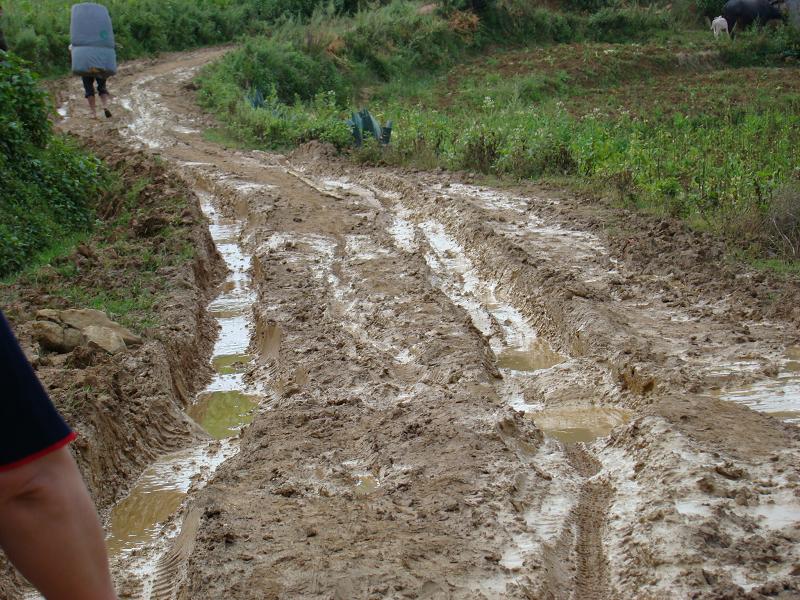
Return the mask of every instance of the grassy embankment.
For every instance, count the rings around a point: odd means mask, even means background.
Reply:
[[[608,7],[580,12],[555,11],[504,2],[490,5],[478,24],[469,12],[419,13],[417,4],[399,2],[347,18],[318,13],[308,24],[285,23],[265,38],[253,39],[203,74],[201,102],[225,117],[233,135],[249,143],[279,148],[318,138],[346,148],[350,140],[341,120],[356,103],[395,123],[393,144],[385,150],[369,144],[354,156],[364,162],[468,170],[494,176],[550,181],[612,195],[627,205],[684,218],[694,225],[717,233],[754,257],[778,260],[783,268],[796,271],[800,250],[800,75],[795,62],[800,55],[800,35],[789,27],[742,35],[734,42],[713,39],[709,32],[680,23],[664,10]],[[267,97],[263,106],[253,107],[256,90]]]
[[[169,206],[141,170],[137,173],[122,162],[119,170],[110,168],[70,139],[53,134],[48,117],[49,107],[46,97],[26,67],[15,56],[0,54],[0,302],[5,310],[14,310],[19,290],[27,290],[42,298],[49,297],[52,308],[73,306],[97,308],[139,331],[153,324],[153,307],[166,292],[164,271],[193,258],[193,251],[185,236],[177,230],[184,225],[178,221],[158,222],[156,233],[148,231],[143,241],[141,223],[153,213],[153,199],[158,198],[160,212],[178,217],[188,205],[185,199],[172,199]]]

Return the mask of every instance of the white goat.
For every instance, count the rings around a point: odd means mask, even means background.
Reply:
[[[711,29],[716,39],[719,35],[723,30],[725,33],[729,33],[727,20],[723,16],[718,16],[713,20],[711,25]]]

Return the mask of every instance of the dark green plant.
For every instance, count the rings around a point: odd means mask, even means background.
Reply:
[[[702,18],[706,17],[713,20],[717,16],[721,15],[725,0],[693,0],[695,10],[698,17]]]
[[[45,95],[24,63],[12,54],[0,53],[0,278],[24,267],[34,255],[65,236],[89,229],[93,221],[93,209],[102,181],[100,166],[97,160],[80,150],[64,138],[52,135]]]
[[[581,12],[592,13],[605,8],[616,8],[621,4],[620,0],[567,0],[565,7],[571,10]]]
[[[222,59],[220,68],[227,69],[233,74],[235,84],[242,89],[269,90],[274,89],[277,97],[282,103],[291,104],[298,100],[309,101],[320,92],[334,91],[339,98],[346,99],[350,94],[350,89],[344,78],[327,55],[312,56],[288,43],[265,38],[247,41],[239,51],[233,52]]]
[[[392,121],[388,121],[385,125],[381,126],[378,120],[370,113],[368,109],[364,109],[351,115],[351,119],[346,122],[351,129],[356,147],[361,147],[367,137],[371,137],[377,141],[382,145],[387,145],[390,143],[392,131]]]
[[[751,66],[770,66],[800,60],[800,31],[797,27],[786,25],[773,29],[769,28],[755,29],[738,33],[734,43],[726,44],[720,48],[720,55],[727,64],[738,67]]]

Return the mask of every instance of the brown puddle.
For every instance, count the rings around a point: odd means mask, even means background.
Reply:
[[[564,358],[550,348],[549,344],[542,340],[537,338],[525,349],[513,348],[504,349],[497,357],[497,367],[503,369],[508,369],[527,372],[550,368],[565,361]]]
[[[253,357],[247,354],[236,354],[232,355],[222,355],[215,357],[212,361],[214,371],[222,375],[227,375],[241,373],[245,372]]]
[[[209,472],[231,455],[232,446],[220,446],[218,441],[171,454],[151,465],[140,477],[127,497],[114,506],[111,517],[111,533],[106,542],[111,557],[136,550],[153,540],[159,533],[161,524],[178,510],[186,496],[187,492],[194,482],[205,473]]]
[[[589,443],[598,438],[608,436],[614,427],[626,424],[632,417],[632,412],[617,408],[591,407],[564,407],[532,412],[527,415],[546,436],[554,438],[564,443],[571,444],[580,442]]]
[[[727,401],[733,401],[787,422],[800,423],[800,347],[794,346],[786,350],[786,360],[780,365],[780,371],[777,376],[760,381],[744,386],[711,391],[711,396]]]
[[[252,422],[254,416],[253,412],[258,403],[258,398],[239,391],[218,391],[201,394],[193,405],[187,411],[190,417],[203,427],[205,431],[215,439],[224,439],[236,435],[243,426]]]
[[[376,490],[379,486],[379,484],[375,477],[368,475],[359,477],[354,491],[356,496],[362,497],[370,494]]]
[[[154,525],[163,521],[173,514],[180,506],[185,496],[185,492],[179,489],[148,489],[145,485],[135,493],[132,493],[114,508],[111,523],[113,534],[107,541],[108,553],[113,556],[125,550],[138,547],[151,540],[157,531]]]

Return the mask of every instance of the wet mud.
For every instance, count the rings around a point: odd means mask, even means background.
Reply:
[[[468,174],[421,173],[355,166],[315,143],[286,156],[225,148],[204,140],[199,131],[213,123],[197,109],[186,86],[197,69],[225,51],[213,48],[125,66],[116,82],[123,109],[116,124],[96,123],[96,129],[119,127],[130,144],[156,153],[189,180],[211,218],[211,234],[230,268],[229,278],[208,313],[221,324],[212,362],[217,374],[188,410],[212,438],[195,447],[231,448],[220,465],[202,466],[171,517],[156,516],[160,525],[146,578],[135,556],[114,563],[125,596],[152,598],[549,598],[795,597],[799,594],[799,430],[794,423],[798,333],[794,313],[764,303],[779,285],[743,269],[738,277],[708,266],[718,250],[711,240],[641,217],[623,215],[642,230],[612,237],[603,222],[621,218],[616,211],[559,192],[531,187],[503,191],[475,185]],[[61,127],[76,130],[77,98],[63,98],[68,118]]]

